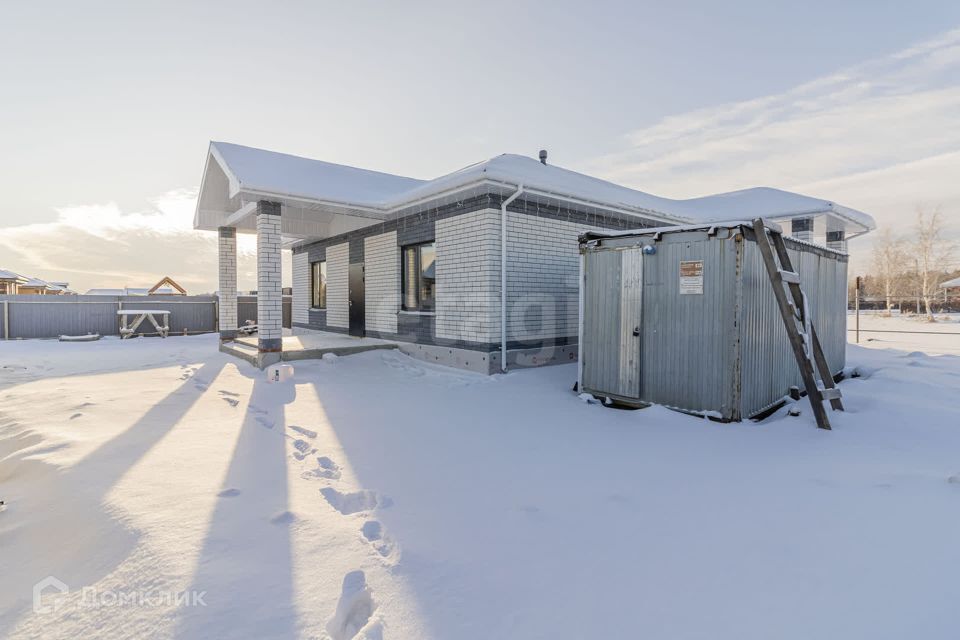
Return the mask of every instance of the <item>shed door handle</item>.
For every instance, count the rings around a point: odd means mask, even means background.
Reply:
[[[640,329],[639,327],[635,327],[632,333],[633,336],[635,337],[639,337],[640,335]]]

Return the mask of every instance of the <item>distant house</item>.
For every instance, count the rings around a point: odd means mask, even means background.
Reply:
[[[8,270],[0,269],[0,295],[62,295],[76,293],[69,289],[67,282],[50,282],[37,278],[27,277]]]
[[[0,294],[9,295],[13,295],[17,293],[20,285],[26,282],[27,278],[10,271],[0,269]]]

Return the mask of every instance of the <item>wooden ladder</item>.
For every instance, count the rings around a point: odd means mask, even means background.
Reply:
[[[823,399],[829,400],[833,410],[843,410],[840,390],[835,386],[832,374],[825,357],[811,317],[806,297],[801,288],[799,274],[794,271],[781,232],[768,228],[761,217],[753,221],[756,240],[761,252],[788,335],[818,427],[822,429],[831,429],[829,419],[823,405]],[[814,365],[819,374],[823,386],[818,385]],[[787,298],[788,289],[792,299]]]

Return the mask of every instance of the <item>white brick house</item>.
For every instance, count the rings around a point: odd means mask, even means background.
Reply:
[[[764,187],[688,200],[662,198],[521,156],[502,155],[433,180],[418,180],[219,142],[210,143],[195,219],[195,228],[220,231],[221,336],[225,341],[234,338],[236,273],[234,233],[258,233],[260,353],[265,363],[280,357],[280,250],[293,250],[293,326],[300,331],[319,330],[390,339],[417,357],[488,373],[516,365],[533,365],[575,359],[578,315],[578,234],[588,230],[631,229],[763,216],[784,222],[801,239],[843,248],[847,239],[875,228],[871,216],[827,201]]]

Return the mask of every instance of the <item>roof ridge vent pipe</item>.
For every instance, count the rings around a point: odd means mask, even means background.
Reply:
[[[501,349],[500,366],[501,372],[506,372],[507,368],[507,208],[524,190],[524,186],[520,184],[515,192],[501,203],[501,311]]]
[[[542,164],[546,165],[547,163],[547,150],[542,148],[539,152],[539,159]]]

